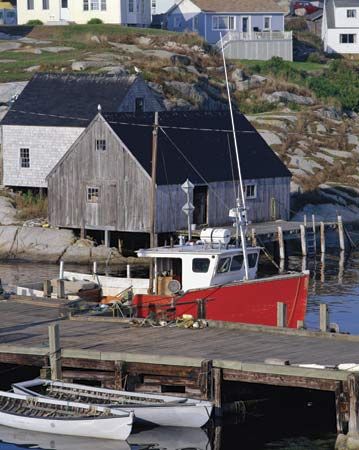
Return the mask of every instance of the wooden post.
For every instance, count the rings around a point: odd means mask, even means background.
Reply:
[[[302,256],[307,256],[307,252],[306,235],[306,230],[304,225],[300,225],[301,242]]]
[[[110,247],[110,234],[109,230],[104,230],[104,243],[105,247]]]
[[[345,396],[343,390],[343,382],[338,382],[337,385],[335,392],[336,415],[336,417],[337,434],[344,433],[343,419],[344,419],[342,411],[342,407],[343,397],[345,398]]]
[[[51,297],[52,290],[51,281],[49,280],[45,280],[43,284],[43,287],[44,297],[49,298]]]
[[[155,119],[153,128],[152,145],[152,156],[151,179],[152,183],[151,187],[150,206],[150,247],[155,247],[156,237],[156,209],[157,205],[156,198],[157,169],[158,137],[158,131],[159,125],[158,112],[155,112]],[[154,268],[153,259],[151,258],[150,266],[150,270],[149,293],[152,294],[154,290]]]
[[[217,417],[222,416],[222,369],[220,368],[213,368],[213,399],[212,399],[214,403],[215,414]]]
[[[123,241],[120,239],[118,239],[118,250],[121,255],[122,255],[123,245]]]
[[[320,237],[321,253],[324,254],[326,250],[325,235],[325,227],[324,222],[320,222]]]
[[[126,388],[126,363],[123,361],[115,361],[114,365],[115,369],[115,379],[114,386],[115,384],[115,389],[120,390],[125,390]]]
[[[341,216],[338,216],[338,226],[339,244],[340,250],[343,251],[345,250],[345,244],[344,229],[343,225],[342,218]]]
[[[57,298],[62,299],[66,298],[65,297],[65,285],[64,280],[60,279],[58,280],[57,281]]]
[[[251,236],[252,246],[257,246],[257,243],[256,232],[255,228],[252,228],[251,231]]]
[[[287,323],[287,306],[285,303],[279,302],[277,304],[277,326],[280,327],[286,327]]]
[[[328,330],[329,320],[329,316],[328,305],[326,304],[320,304],[320,331],[323,332],[327,332]]]
[[[49,339],[49,354],[51,373],[51,380],[61,380],[62,376],[61,363],[61,352],[60,335],[59,324],[53,324],[48,327]]]
[[[131,278],[131,268],[130,264],[127,264],[126,267],[126,274],[127,278]]]
[[[222,446],[222,426],[216,426],[214,431],[213,446],[213,450],[221,450]]]
[[[80,230],[80,239],[85,239],[86,235],[86,231],[84,226],[82,226]]]
[[[199,382],[199,385],[202,399],[206,400],[210,400],[211,395],[212,375],[212,360],[203,360],[201,363],[201,374]]]
[[[358,437],[359,431],[359,420],[358,416],[359,410],[359,374],[352,373],[348,375],[347,381],[349,396],[349,425],[348,434],[351,436]]]
[[[97,263],[95,260],[93,263],[93,275],[96,275],[97,273]]]
[[[280,259],[283,260],[285,259],[285,251],[284,242],[283,231],[281,226],[278,226],[278,237],[279,251]]]
[[[64,261],[62,260],[60,261],[59,274],[59,279],[61,279],[61,281],[64,277]]]

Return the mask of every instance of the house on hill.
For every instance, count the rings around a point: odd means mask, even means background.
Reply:
[[[90,20],[95,18],[100,19],[105,23],[122,25],[146,27],[151,24],[151,7],[150,0],[17,0],[18,22],[21,26],[31,20],[41,20],[44,24],[52,25],[72,23],[85,24]]]
[[[105,110],[120,112],[142,112],[161,111],[163,107],[159,99],[148,86],[141,76],[118,76],[83,74],[49,74],[39,73],[33,77],[11,107],[1,123],[2,129],[3,169],[3,185],[15,187],[42,188],[47,188],[46,177],[55,165],[67,151],[85,129],[96,113],[99,105]]]
[[[284,32],[284,18],[285,12],[275,0],[181,0],[167,12],[167,28],[172,31],[195,31],[211,44],[219,44],[221,33],[224,37],[226,57],[238,59],[254,59],[267,60],[276,55],[286,60],[293,60],[292,43],[292,32]]]
[[[150,209],[152,138],[154,113],[138,115],[120,113],[104,114],[99,113],[48,175],[49,223],[57,227],[108,232],[127,232],[148,233],[150,228]],[[232,179],[236,170],[236,162],[229,112],[192,111],[188,112],[159,112],[156,218],[156,233],[166,233],[186,228],[187,218],[181,210],[187,200],[181,186],[187,178],[194,184],[192,203],[195,207],[191,221],[197,225],[219,226],[231,223],[228,210],[236,205],[236,181]],[[235,119],[244,182],[249,212],[249,220],[257,222],[289,217],[289,206],[291,173],[242,114],[236,112]]]
[[[324,4],[322,27],[322,37],[325,53],[351,54],[359,54],[359,0],[326,0]]]

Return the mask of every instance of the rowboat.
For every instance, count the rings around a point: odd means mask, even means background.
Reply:
[[[131,392],[107,389],[84,385],[39,379],[32,380],[13,384],[12,387],[15,393],[30,395],[36,397],[55,399],[66,401],[73,401],[115,409],[119,408],[123,411],[133,411],[137,422],[143,422],[162,426],[191,427],[195,428],[203,426],[210,418],[213,406],[211,402],[197,400],[178,397],[145,393],[135,393]]]
[[[133,413],[83,403],[63,401],[49,398],[33,397],[21,394],[4,392],[0,391],[0,425],[25,430],[55,434],[107,439],[126,440],[131,433],[133,421]]]

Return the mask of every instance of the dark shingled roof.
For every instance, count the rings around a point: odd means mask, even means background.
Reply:
[[[117,111],[129,89],[136,80],[136,76],[122,76],[79,74],[64,74],[38,73],[32,78],[1,122],[3,125],[70,126],[86,127],[96,113],[99,103],[104,111]]]
[[[178,151],[161,129],[158,136],[158,169],[157,180],[158,184],[176,184],[183,183],[187,177],[195,184],[204,184],[204,180],[199,175],[196,170],[205,178],[206,182],[229,181],[233,180],[231,161],[237,174],[233,137],[229,112],[216,112],[192,111],[190,112],[159,112],[159,124],[179,149]],[[260,135],[242,114],[235,112],[235,120],[243,179],[250,179],[284,177],[291,177],[291,173],[266,143]],[[120,113],[104,113],[103,117],[148,173],[151,174],[152,138],[152,126],[154,122],[154,113],[147,113],[139,115]]]

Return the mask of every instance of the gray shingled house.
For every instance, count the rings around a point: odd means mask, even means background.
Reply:
[[[153,112],[139,115],[118,113],[114,114],[98,114],[48,175],[49,221],[51,225],[66,228],[120,232],[148,232],[150,225],[150,211],[149,200],[151,185],[152,134],[154,119]],[[181,210],[186,201],[181,185],[187,178],[195,185],[192,200],[195,207],[192,222],[198,225],[218,226],[232,223],[228,216],[229,209],[235,207],[235,182],[232,175],[236,172],[234,147],[229,112],[159,112],[158,156],[157,175],[157,233],[172,232],[186,227],[186,217]],[[255,222],[289,218],[290,183],[291,173],[242,114],[236,112],[235,120],[250,220]]]
[[[46,177],[55,165],[67,151],[85,129],[96,113],[100,104],[103,110],[119,112],[142,112],[159,111],[163,109],[161,101],[148,86],[141,76],[119,76],[84,74],[50,74],[38,73],[32,78],[18,98],[13,104],[1,123],[2,127],[3,159],[3,184],[7,186],[35,188],[47,188]]]

